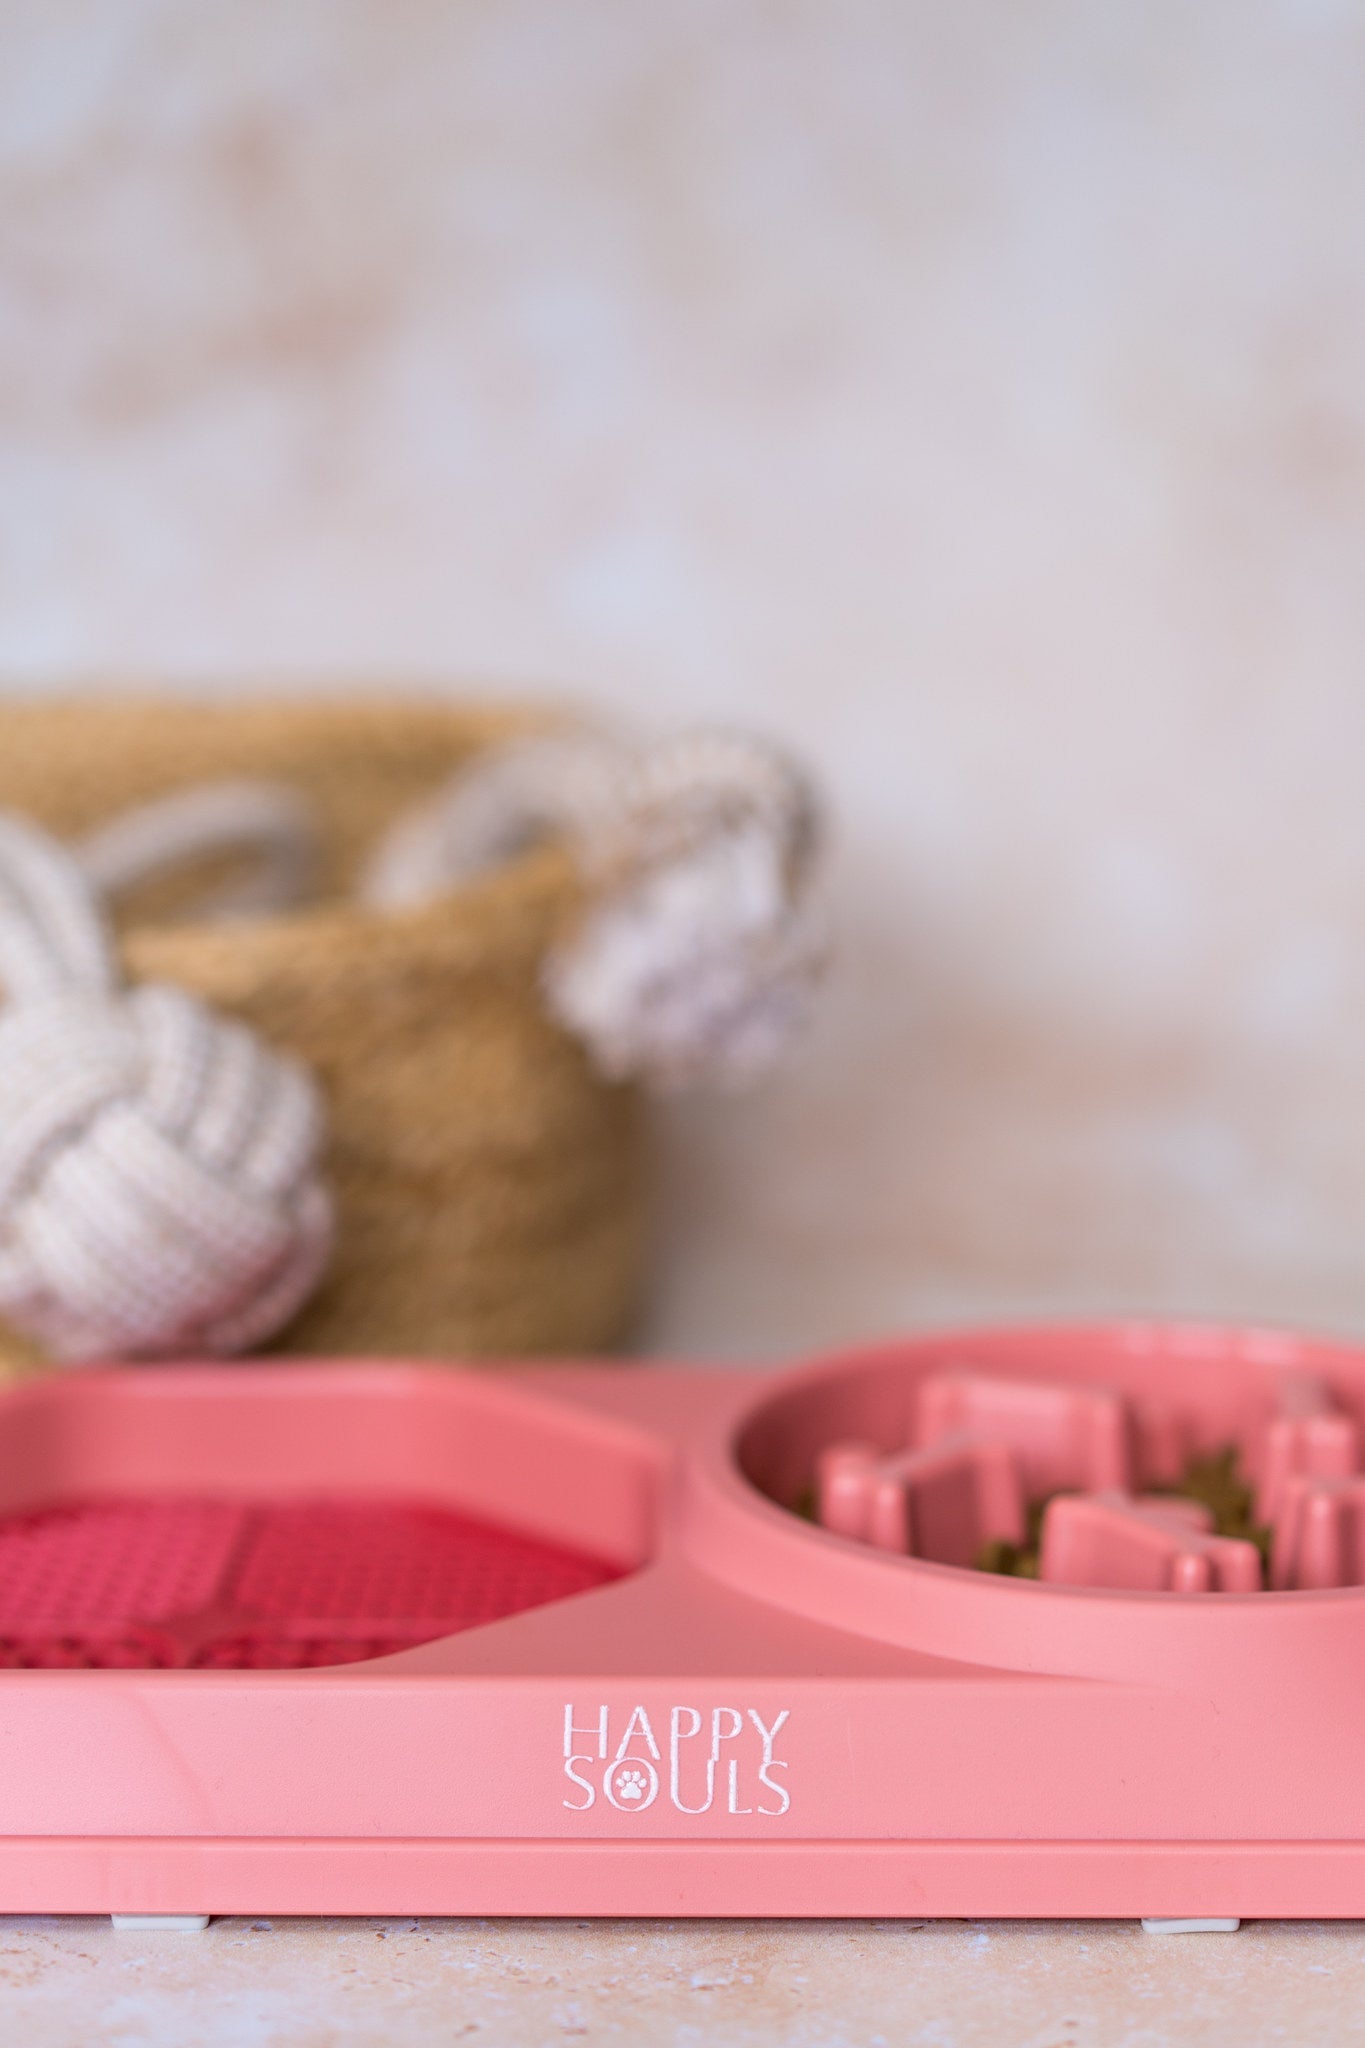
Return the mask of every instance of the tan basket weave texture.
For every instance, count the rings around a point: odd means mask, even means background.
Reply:
[[[635,1306],[643,1237],[645,1131],[636,1092],[598,1080],[581,1049],[546,1017],[536,978],[546,946],[575,903],[570,864],[556,852],[538,852],[426,909],[399,915],[359,909],[348,897],[358,866],[388,822],[443,781],[474,750],[534,722],[534,714],[405,700],[212,703],[94,698],[0,704],[0,801],[66,836],[81,833],[132,803],[234,774],[287,781],[310,797],[325,837],[323,895],[315,909],[228,925],[175,921],[166,891],[131,905],[122,941],[130,975],[182,984],[311,1063],[328,1097],[331,1133],[327,1165],[340,1210],[336,1261],[320,1292],[273,1348],[290,1353],[477,1357],[602,1351],[624,1338]],[[0,1364],[28,1357],[22,1342],[0,1328]]]

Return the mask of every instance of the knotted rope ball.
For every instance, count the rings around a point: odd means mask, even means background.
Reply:
[[[124,987],[99,902],[80,862],[52,838],[12,815],[0,813],[0,1243],[0,1315],[64,1360],[237,1353],[262,1343],[287,1322],[312,1292],[327,1263],[332,1241],[332,1203],[317,1166],[324,1122],[316,1085],[303,1067],[177,987]]]
[[[546,959],[543,978],[547,1003],[560,1022],[586,1043],[599,1069],[613,1079],[639,1078],[663,1090],[701,1083],[740,1085],[774,1061],[806,1016],[825,947],[808,895],[818,824],[814,797],[801,773],[770,744],[739,732],[703,731],[636,748],[593,733],[572,732],[514,744],[477,759],[436,798],[397,827],[371,867],[364,890],[370,901],[395,908],[423,901],[512,857],[543,836],[562,835],[577,859],[585,887],[584,911]]]
[[[807,1015],[824,948],[807,892],[818,829],[814,799],[805,779],[774,747],[746,734],[700,731],[645,749],[629,760],[580,836],[590,898],[579,925],[546,961],[545,990],[558,1017],[592,1045],[602,1070],[618,1078],[639,1073],[666,1090],[695,1084],[742,1085],[777,1060]]]

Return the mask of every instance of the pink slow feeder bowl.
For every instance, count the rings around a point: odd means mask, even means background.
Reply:
[[[1142,1916],[1155,1925],[1235,1925],[1239,1917],[1365,1916],[1365,1774],[1352,1745],[1365,1691],[1365,1479],[1357,1478],[1365,1351],[1254,1331],[1131,1325],[934,1335],[778,1372],[549,1366],[491,1373],[402,1364],[205,1366],[104,1370],[18,1386],[0,1404],[0,1910],[197,1918],[212,1914]],[[1160,1493],[1187,1458],[1235,1444],[1274,1538],[1264,1591],[1259,1554]],[[1051,1494],[1037,1581],[972,1568],[983,1541],[1017,1536],[1024,1506]]]

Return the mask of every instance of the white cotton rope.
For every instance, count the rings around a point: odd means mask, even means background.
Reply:
[[[78,859],[48,835],[12,814],[0,812],[0,1295],[0,1315],[61,1359],[222,1355],[252,1349],[286,1323],[310,1295],[326,1267],[332,1242],[332,1203],[318,1166],[324,1119],[316,1086],[304,1067],[178,987],[123,984],[98,898]]]
[[[544,836],[563,836],[577,858],[588,891],[585,913],[547,958],[543,982],[550,1008],[588,1047],[598,1067],[611,1078],[638,1077],[665,1091],[696,1084],[742,1085],[776,1060],[807,1015],[825,947],[808,895],[818,823],[813,794],[801,773],[770,744],[744,733],[701,731],[653,745],[631,746],[588,731],[522,741],[479,757],[437,797],[403,820],[380,849],[361,888],[368,901],[392,908],[421,903],[494,867]]]
[[[87,879],[105,898],[119,895],[174,868],[217,855],[248,855],[246,867],[186,908],[183,915],[207,922],[291,909],[313,893],[319,861],[319,830],[310,804],[289,785],[257,778],[233,778],[185,788],[130,808],[93,830],[72,849]]]

